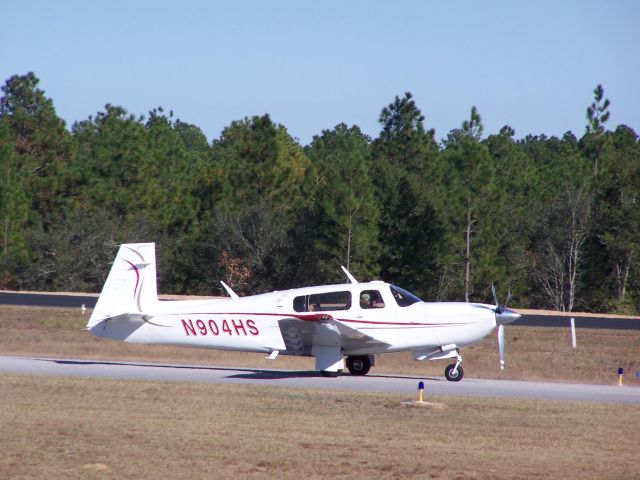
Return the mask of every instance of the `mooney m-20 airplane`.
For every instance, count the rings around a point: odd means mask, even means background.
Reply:
[[[520,317],[518,313],[496,305],[455,302],[425,302],[399,287],[380,281],[360,283],[343,267],[351,283],[300,288],[242,297],[222,282],[230,297],[210,300],[159,301],[157,297],[155,243],[121,244],[115,260],[87,326],[88,330],[96,336],[136,343],[195,347],[264,353],[273,360],[280,354],[315,357],[315,367],[325,375],[336,376],[346,366],[352,375],[366,375],[374,364],[376,355],[392,352],[411,351],[415,360],[456,359],[445,370],[446,379],[459,382],[463,376],[459,348],[478,342],[497,327],[501,368],[504,364],[504,325]]]

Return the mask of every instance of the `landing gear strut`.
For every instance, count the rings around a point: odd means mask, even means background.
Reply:
[[[457,363],[448,365],[445,369],[445,376],[448,381],[452,381],[457,382],[461,380],[464,375],[464,370],[460,365],[462,358],[458,353],[457,358]]]
[[[368,356],[349,356],[347,359],[347,367],[349,371],[352,375],[366,375],[369,371],[371,367],[371,362]]]

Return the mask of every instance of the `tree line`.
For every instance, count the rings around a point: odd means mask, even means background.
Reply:
[[[160,290],[173,293],[218,294],[220,278],[243,294],[315,284],[344,282],[339,265],[345,265],[358,279],[383,279],[403,286],[428,300],[491,301],[491,284],[495,284],[501,299],[511,294],[513,306],[633,313],[640,311],[640,212],[640,145],[637,134],[626,125],[607,130],[610,104],[600,84],[586,101],[585,131],[579,138],[570,131],[561,136],[528,135],[518,139],[509,125],[486,137],[479,111],[473,106],[468,117],[439,143],[409,91],[380,110],[378,137],[370,138],[355,125],[340,124],[319,133],[305,147],[266,114],[233,121],[210,143],[199,127],[182,121],[160,107],[139,118],[110,103],[94,116],[75,122],[68,130],[33,73],[12,76],[4,84],[0,101],[0,249],[0,288],[99,292],[119,243],[156,241]]]

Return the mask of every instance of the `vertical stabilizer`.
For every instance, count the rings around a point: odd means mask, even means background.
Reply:
[[[154,309],[158,302],[157,293],[155,243],[142,243],[140,244],[121,244],[116,257],[92,315],[87,325],[89,329],[104,319],[124,314],[148,312]]]

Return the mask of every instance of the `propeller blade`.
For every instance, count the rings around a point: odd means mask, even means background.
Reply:
[[[499,314],[502,313],[502,308],[499,304],[495,288],[495,284],[492,283],[491,288],[493,298],[495,307],[495,312]]]
[[[507,308],[509,303],[512,298],[511,290],[509,288],[507,295],[506,301],[505,301],[504,306],[505,310]]]
[[[505,365],[504,358],[505,351],[504,338],[504,325],[500,324],[498,327],[498,342],[500,362],[500,369],[504,371],[504,363]]]

